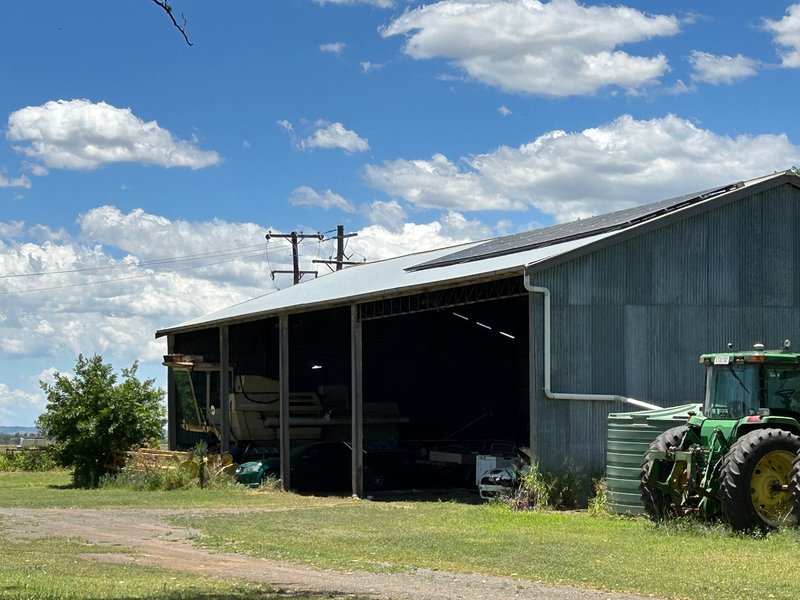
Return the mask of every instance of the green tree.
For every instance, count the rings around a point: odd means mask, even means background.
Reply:
[[[130,368],[122,370],[122,382],[118,383],[112,366],[103,362],[102,357],[95,355],[90,358],[78,355],[73,376],[56,374],[54,383],[40,382],[40,386],[46,394],[48,402],[46,409],[37,422],[37,427],[55,442],[56,460],[63,466],[73,468],[73,482],[77,487],[95,487],[106,470],[105,466],[112,452],[125,452],[135,445],[158,443],[165,423],[162,390],[154,387],[154,380],[140,381],[136,376],[138,363],[134,362]]]

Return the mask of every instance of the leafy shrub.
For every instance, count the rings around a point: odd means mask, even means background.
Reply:
[[[109,456],[116,452],[125,452],[136,444],[158,443],[165,420],[162,403],[163,391],[154,387],[154,379],[140,381],[137,377],[138,363],[134,362],[130,368],[123,369],[120,383],[111,365],[103,363],[102,357],[96,355],[89,358],[79,355],[71,376],[55,373],[54,383],[39,382],[48,399],[47,408],[37,421],[38,429],[55,441],[55,455],[60,466],[73,468],[73,482],[76,487],[94,487],[108,470],[106,464]]]
[[[48,471],[58,468],[53,451],[49,448],[42,449],[33,449],[17,450],[0,454],[0,471]]]
[[[538,464],[534,462],[526,474],[521,478],[519,487],[508,501],[509,506],[515,510],[548,509],[558,509],[565,510],[577,508],[582,489],[581,480],[573,467],[567,466],[561,472],[553,472],[542,470]]]

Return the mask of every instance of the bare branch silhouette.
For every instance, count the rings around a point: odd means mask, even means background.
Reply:
[[[174,15],[172,6],[170,5],[169,0],[151,0],[164,10],[169,16],[173,24],[180,32],[189,46],[193,45],[189,39],[185,29],[187,22],[186,17],[181,13],[182,24],[179,24]]]

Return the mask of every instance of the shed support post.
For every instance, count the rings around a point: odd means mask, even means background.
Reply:
[[[230,448],[230,424],[229,420],[230,400],[230,381],[229,330],[228,326],[220,326],[219,331],[220,357],[220,398],[219,398],[221,414],[220,423],[221,434],[220,445],[220,454],[228,452]]]
[[[173,369],[169,368],[167,370],[167,438],[169,450],[177,450],[177,400]],[[175,345],[175,335],[170,333],[167,337],[167,354],[173,354]]]
[[[363,460],[363,360],[362,324],[358,315],[358,305],[354,303],[351,307],[351,395],[352,427],[351,441],[352,449],[352,492],[354,497],[363,497],[364,493]]]
[[[538,390],[535,347],[537,339],[536,314],[536,294],[528,293],[528,321],[529,333],[528,338],[529,350],[529,443],[532,461],[539,462],[540,457],[539,436],[540,406],[541,398]],[[528,277],[527,272],[523,277]]]
[[[289,401],[290,388],[289,377],[289,315],[285,313],[279,315],[279,439],[281,488],[285,491],[289,490],[291,485],[290,478],[290,458]]]

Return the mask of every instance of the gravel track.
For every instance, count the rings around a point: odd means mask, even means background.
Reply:
[[[149,565],[206,576],[263,582],[289,592],[310,592],[351,595],[378,600],[492,600],[523,599],[588,600],[636,600],[644,597],[566,586],[557,586],[508,578],[444,572],[421,569],[400,573],[342,572],[282,561],[255,558],[240,554],[224,553],[201,548],[191,542],[191,538],[196,532],[186,528],[177,527],[167,522],[166,517],[182,515],[202,516],[224,512],[244,512],[240,510],[230,510],[98,509],[30,509],[0,508],[0,517],[10,537],[14,539],[37,537],[63,537],[81,540],[92,544],[122,548],[128,552],[120,553],[87,553],[81,556],[88,560],[139,565]]]

